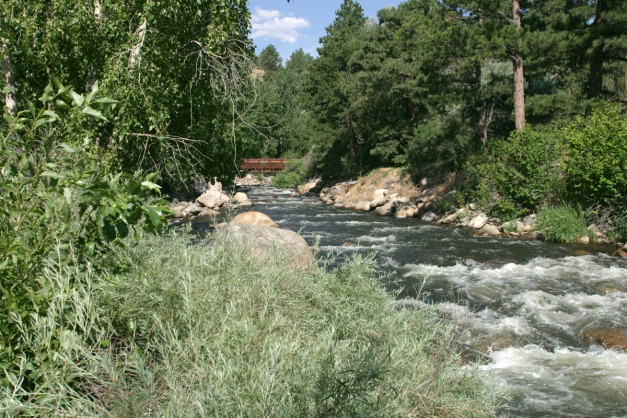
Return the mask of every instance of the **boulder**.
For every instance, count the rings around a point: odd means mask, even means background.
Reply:
[[[536,222],[537,216],[536,214],[532,214],[525,217],[522,222],[525,224],[532,226]]]
[[[490,224],[486,224],[474,234],[476,235],[474,236],[482,236],[486,235],[491,236],[497,236],[501,235],[501,234],[500,230],[495,226]]]
[[[487,221],[487,217],[482,214],[480,214],[474,218],[468,223],[467,227],[470,228],[479,229],[483,228]]]
[[[367,201],[361,201],[357,203],[356,203],[354,207],[357,210],[369,211],[372,209],[371,202]]]
[[[451,214],[449,214],[445,216],[436,223],[443,224],[450,224],[457,220],[458,216],[457,212]]]
[[[334,186],[329,189],[328,195],[333,198],[345,195],[347,191],[347,186],[343,184],[339,184]]]
[[[342,207],[346,209],[356,209],[356,204],[351,202],[347,202],[347,203],[342,204]]]
[[[319,192],[322,182],[320,179],[316,179],[307,183],[308,184],[298,186],[297,189],[298,193],[302,194]]]
[[[232,219],[231,223],[241,223],[251,225],[267,227],[274,228],[278,228],[278,226],[271,218],[264,214],[259,212],[253,211],[247,211],[239,214]]]
[[[375,208],[385,205],[388,201],[386,197],[379,197],[381,198],[376,198],[371,201],[370,204],[371,206]]]
[[[421,218],[421,220],[428,222],[432,222],[438,219],[438,215],[431,211],[426,212]]]
[[[588,330],[583,332],[583,336],[584,340],[601,345],[607,349],[627,350],[627,329],[607,328],[597,328],[599,329]]]
[[[393,212],[393,202],[388,202],[388,203],[375,209],[374,213],[380,216],[387,216],[392,214]]]
[[[241,192],[237,192],[233,197],[233,200],[237,202],[239,204],[249,201],[249,199],[247,195],[245,193]]]
[[[222,192],[215,190],[208,190],[195,200],[204,207],[212,209],[216,209],[221,207],[225,204],[230,200],[229,196],[222,193]]]
[[[200,214],[203,210],[204,209],[197,205],[196,204],[190,203],[182,212],[184,216],[194,216]]]
[[[213,177],[213,182],[208,184],[208,190],[217,191],[222,191],[222,183],[217,180],[217,177]]]
[[[529,231],[520,236],[522,237],[520,238],[527,240],[537,240],[542,239],[542,236],[540,232],[536,231]]]
[[[295,270],[305,269],[315,265],[315,259],[312,252],[304,238],[295,232],[290,230],[248,224],[237,222],[232,222],[219,230],[216,242],[226,241],[241,245],[255,258],[264,263],[269,263]]]
[[[406,203],[397,209],[396,214],[395,212],[395,217],[400,219],[407,218],[413,218],[415,215],[417,211],[417,207],[413,204],[409,203]]]
[[[623,257],[627,257],[627,245],[626,243],[623,247],[616,251],[614,255],[617,256]]]

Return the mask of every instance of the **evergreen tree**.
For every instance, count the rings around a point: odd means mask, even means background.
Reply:
[[[282,68],[282,59],[275,46],[270,44],[262,50],[257,58],[257,66],[265,72],[264,76],[270,78],[277,71]]]
[[[350,58],[359,40],[359,35],[366,22],[362,7],[356,2],[352,0],[344,0],[336,15],[334,22],[326,28],[326,35],[320,39],[322,47],[318,49],[319,56],[312,66],[310,83],[309,87],[313,103],[313,110],[319,123],[323,126],[327,139],[322,151],[325,155],[326,170],[338,172],[337,168],[342,167],[349,173],[354,173],[358,170],[357,151],[357,143],[360,138],[353,111],[354,99],[352,90],[354,74],[349,66]],[[342,157],[347,157],[342,164]]]

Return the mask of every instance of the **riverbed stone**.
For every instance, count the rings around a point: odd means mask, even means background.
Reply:
[[[585,331],[582,334],[585,341],[595,343],[601,345],[607,349],[616,349],[624,351],[627,351],[627,329],[617,328],[599,328]]]
[[[315,259],[312,252],[304,238],[295,232],[290,230],[236,222],[232,222],[219,230],[216,242],[226,241],[244,246],[247,252],[263,263],[267,263],[294,270],[300,270],[309,268],[315,265]]]
[[[248,196],[244,193],[242,192],[238,192],[234,194],[233,199],[233,200],[239,204],[240,204],[249,200]]]
[[[448,214],[438,221],[437,222],[438,224],[442,224],[447,225],[445,224],[450,224],[456,221],[458,217],[457,212],[453,212],[455,213]]]
[[[328,194],[331,198],[342,196],[346,194],[347,190],[347,186],[343,184],[339,184],[330,188]]]
[[[198,205],[197,205],[193,203],[189,203],[182,211],[183,215],[186,216],[194,216],[200,214],[204,209]]]
[[[467,226],[468,228],[479,229],[483,228],[487,221],[487,217],[483,214],[479,214],[471,220],[470,221]]]
[[[367,201],[361,201],[357,203],[356,203],[354,207],[356,210],[369,211],[373,208],[372,207],[371,202]]]
[[[497,236],[501,235],[501,233],[499,229],[494,225],[489,224],[485,224],[484,226],[475,233],[475,236],[485,236],[483,235],[492,236]]]
[[[616,251],[614,255],[617,256],[623,257],[627,257],[627,244],[626,244],[618,250]]]
[[[195,200],[204,207],[212,209],[216,209],[221,207],[225,205],[230,200],[229,196],[219,191],[215,190],[208,190]]]
[[[278,224],[277,224],[268,216],[260,212],[254,211],[249,211],[238,214],[234,217],[231,222],[236,223],[241,223],[250,225],[261,226],[265,227],[278,228]]]
[[[392,214],[393,210],[393,202],[388,202],[388,203],[375,209],[375,214],[381,216],[388,216]]]
[[[311,193],[315,193],[320,191],[320,187],[322,183],[321,179],[316,179],[311,181],[304,185],[299,185],[297,188],[298,193],[302,194]]]
[[[380,197],[373,199],[370,203],[371,207],[376,208],[385,205],[388,201],[389,200],[385,197]]]
[[[421,220],[428,222],[432,222],[436,220],[438,217],[438,215],[431,211],[427,211],[421,218]]]
[[[415,205],[408,202],[398,208],[395,214],[395,217],[400,219],[407,218],[412,218],[416,215],[417,209]]]

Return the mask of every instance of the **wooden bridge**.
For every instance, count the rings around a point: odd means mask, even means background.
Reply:
[[[264,158],[256,158],[254,159],[244,159],[242,164],[240,166],[241,169],[248,172],[267,173],[273,173],[281,171],[285,168],[285,163],[292,160],[288,159],[282,159],[274,158],[276,159]]]

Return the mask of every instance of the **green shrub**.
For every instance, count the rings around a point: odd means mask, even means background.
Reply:
[[[299,185],[306,183],[308,179],[309,175],[308,169],[301,159],[287,162],[284,170],[273,177],[272,182],[273,186],[280,188],[295,188]]]
[[[49,259],[62,263],[78,262],[83,264],[89,261],[94,268],[121,268],[121,260],[109,256],[110,248],[123,244],[125,238],[139,230],[157,233],[166,225],[163,213],[167,208],[165,201],[148,199],[150,193],[160,188],[150,180],[155,176],[108,175],[104,170],[101,159],[90,143],[95,134],[96,121],[105,117],[99,111],[114,101],[96,98],[97,84],[88,96],[76,94],[71,88],[59,85],[55,94],[50,84],[40,99],[43,106],[38,109],[32,104],[29,110],[19,112],[15,117],[5,114],[6,123],[0,130],[0,272],[0,287],[3,302],[0,306],[0,329],[2,333],[0,344],[0,366],[10,373],[26,359],[32,356],[23,340],[35,314],[44,315],[52,302],[53,295],[46,284],[43,267]],[[42,377],[36,364],[25,377],[24,386],[34,385]],[[0,382],[6,382],[6,375],[2,374]]]
[[[615,105],[593,111],[590,117],[577,117],[574,123],[563,130],[564,137],[568,145],[568,163],[566,168],[568,197],[571,201],[589,205],[597,204],[627,207],[627,117],[621,114],[619,106]]]
[[[560,206],[545,208],[538,212],[536,226],[543,234],[546,240],[561,243],[571,243],[575,242],[588,233],[584,215],[581,210],[571,206],[564,204]]]

